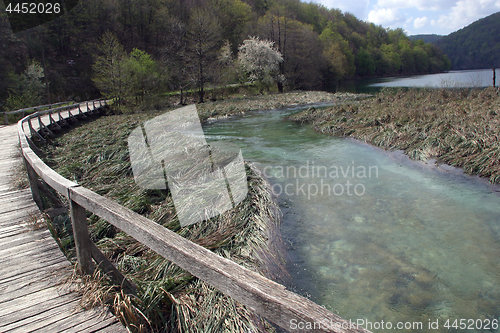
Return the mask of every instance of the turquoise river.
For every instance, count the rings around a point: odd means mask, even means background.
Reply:
[[[310,128],[283,119],[299,108],[261,112],[254,112],[203,126],[209,142],[230,142],[241,147],[245,159],[252,162],[271,183],[283,213],[281,232],[286,248],[287,269],[290,275],[286,283],[289,288],[347,319],[358,321],[374,332],[387,332],[389,322],[394,332],[500,332],[496,324],[500,315],[500,199],[497,188],[476,177],[465,175],[459,170],[430,162],[425,163],[412,161],[400,152],[388,152],[354,140],[320,135]]]

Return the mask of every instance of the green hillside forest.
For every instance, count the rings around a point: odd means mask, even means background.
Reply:
[[[402,29],[389,29],[360,20],[351,14],[298,0],[86,0],[81,2],[67,14],[49,23],[13,34],[4,13],[0,18],[0,103],[4,110],[69,99],[82,100],[110,95],[110,85],[118,84],[123,89],[112,94],[132,96],[138,101],[150,95],[182,90],[197,89],[202,92],[199,101],[203,101],[203,88],[248,82],[250,73],[241,70],[237,60],[239,46],[250,36],[272,41],[283,59],[274,75],[273,87],[277,90],[322,89],[334,87],[342,80],[349,78],[439,72],[450,68],[449,60],[436,46],[419,41],[411,41]],[[112,69],[106,68],[107,63],[117,64]],[[112,84],[102,78],[114,79]]]
[[[453,69],[483,69],[496,67],[500,67],[500,11],[473,23],[468,26],[440,39],[435,42],[449,57]]]

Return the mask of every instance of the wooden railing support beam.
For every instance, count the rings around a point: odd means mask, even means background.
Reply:
[[[92,275],[95,269],[95,266],[92,260],[91,249],[91,245],[92,243],[89,236],[87,224],[86,213],[85,209],[72,200],[70,198],[70,212],[72,224],[75,245],[78,262],[81,269],[84,274]]]
[[[99,249],[92,241],[91,243],[92,257],[100,268],[113,280],[121,285],[122,288],[128,293],[136,294],[137,290],[137,286],[133,283],[124,277],[124,276],[113,264]]]
[[[37,175],[35,171],[32,166],[28,162],[24,156],[23,155],[23,159],[28,175],[28,177],[30,185],[31,192],[33,197],[33,199],[41,211],[43,208],[42,202],[40,194],[38,187],[38,182]]]

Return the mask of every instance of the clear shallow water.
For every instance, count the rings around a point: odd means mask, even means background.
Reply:
[[[422,322],[424,329],[417,331],[448,332],[442,325],[449,319],[499,319],[500,313],[500,198],[488,183],[462,174],[454,169],[410,161],[400,153],[390,153],[353,140],[334,138],[315,133],[309,128],[282,120],[283,116],[292,111],[257,112],[208,125],[204,128],[208,141],[234,142],[242,149],[244,158],[253,162],[271,181],[284,215],[281,231],[286,243],[288,259],[287,268],[291,275],[290,288],[352,321],[363,319],[373,322]],[[427,330],[429,321],[439,320],[440,330]],[[372,329],[377,332],[387,331]]]

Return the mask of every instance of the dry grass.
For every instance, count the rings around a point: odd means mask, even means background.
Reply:
[[[234,115],[256,110],[269,110],[298,105],[305,105],[314,103],[331,102],[336,102],[350,98],[356,98],[365,97],[364,95],[345,93],[330,93],[318,91],[299,91],[280,94],[273,94],[249,97],[245,96],[240,98],[235,98],[224,101],[213,102],[209,102],[198,105],[198,111],[202,120],[213,120],[223,118]]]
[[[48,219],[49,219],[47,215],[43,213],[38,211],[33,211],[35,212],[29,212],[27,217],[23,222],[27,224],[28,229],[32,231],[44,229],[48,229]]]
[[[320,110],[311,108],[290,117],[291,120],[306,123],[312,123],[315,130],[326,134],[351,137],[368,142],[386,149],[402,149],[411,159],[422,160],[436,158],[438,162],[464,168],[465,172],[489,178],[492,183],[500,183],[500,92],[493,87],[483,89],[435,89],[385,90],[372,99],[344,104]]]

